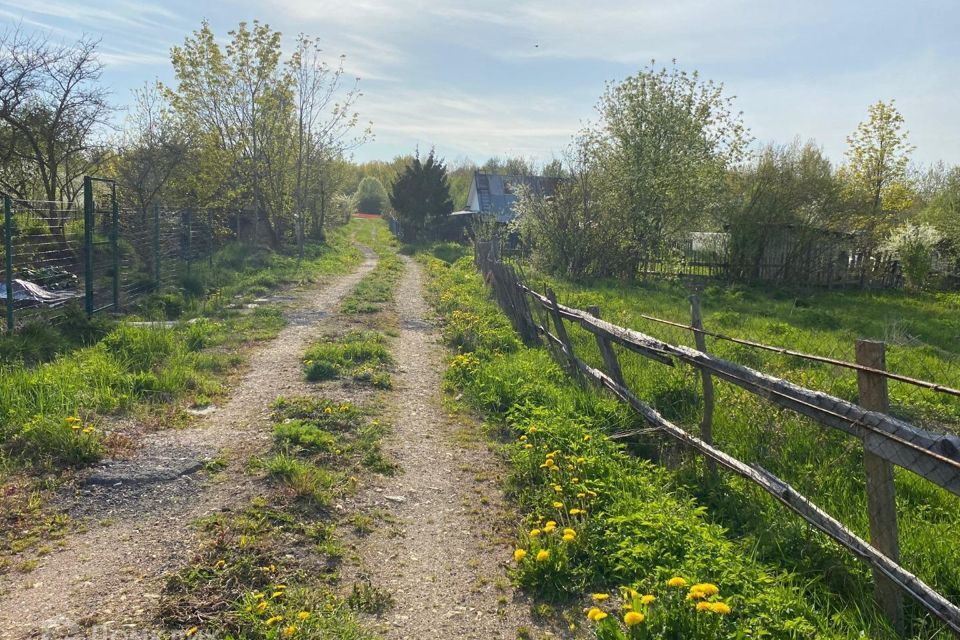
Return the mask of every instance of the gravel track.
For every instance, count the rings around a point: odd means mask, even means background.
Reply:
[[[361,565],[357,578],[368,579],[373,586],[392,592],[396,604],[379,618],[380,629],[386,639],[516,639],[519,626],[538,633],[535,637],[552,637],[531,620],[529,603],[512,591],[504,564],[512,557],[511,537],[515,519],[507,517],[499,481],[504,472],[502,463],[482,442],[477,421],[452,416],[441,405],[443,352],[436,327],[428,321],[429,310],[423,296],[421,267],[416,262],[405,258],[406,270],[396,295],[401,331],[391,350],[399,366],[386,417],[394,429],[384,444],[385,453],[402,468],[400,475],[376,479],[371,487],[357,496],[353,508],[387,511],[396,522],[379,528],[357,542]]]

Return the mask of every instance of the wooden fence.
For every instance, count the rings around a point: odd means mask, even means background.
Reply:
[[[883,342],[858,341],[856,363],[841,363],[857,371],[860,405],[812,390],[706,353],[697,301],[693,299],[693,321],[689,328],[696,338],[697,349],[670,344],[634,330],[601,320],[599,309],[580,310],[559,304],[552,290],[540,293],[525,285],[512,265],[500,262],[496,243],[476,242],[475,261],[498,302],[526,345],[540,345],[542,340],[573,377],[602,387],[633,408],[646,422],[707,458],[708,468],[724,467],[757,485],[869,566],[874,574],[878,603],[896,630],[903,631],[902,593],[909,595],[960,637],[960,609],[899,564],[896,504],[894,498],[893,465],[900,466],[953,493],[960,496],[960,437],[924,431],[888,414],[887,381],[888,377],[958,396],[958,390],[885,372]],[[782,480],[756,464],[748,464],[712,446],[713,377],[731,383],[774,404],[859,439],[863,442],[871,541],[864,540]],[[700,370],[705,403],[699,438],[687,432],[638,398],[626,385],[613,344],[668,366],[681,362]],[[564,323],[575,323],[594,336],[604,363],[604,370],[594,368],[576,355]],[[613,433],[615,439],[629,438],[639,432]]]

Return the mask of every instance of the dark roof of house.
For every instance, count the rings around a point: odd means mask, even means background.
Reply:
[[[508,222],[516,216],[513,206],[518,199],[517,188],[523,186],[533,194],[539,196],[548,196],[554,193],[559,179],[550,177],[526,175],[507,175],[483,173],[478,171],[474,175],[474,184],[477,190],[479,209],[481,213],[496,214],[498,222]]]

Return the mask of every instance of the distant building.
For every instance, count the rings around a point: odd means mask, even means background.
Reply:
[[[539,176],[512,176],[486,173],[475,171],[468,196],[466,209],[474,213],[496,216],[497,222],[503,224],[513,221],[517,214],[514,207],[518,199],[517,190],[521,185],[535,195],[549,196],[554,194],[559,178]]]

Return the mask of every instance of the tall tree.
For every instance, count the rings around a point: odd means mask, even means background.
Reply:
[[[376,178],[372,176],[367,176],[359,184],[355,196],[355,200],[357,211],[364,213],[377,214],[383,213],[388,198],[386,190],[380,181]]]
[[[848,148],[846,153],[847,165],[841,169],[840,176],[846,185],[846,191],[854,209],[854,221],[860,231],[865,231],[869,242],[875,243],[896,224],[898,214],[910,209],[912,196],[907,174],[910,153],[914,148],[908,141],[908,133],[904,128],[904,119],[892,100],[888,102],[879,101],[869,107],[867,119],[859,124],[855,132],[847,138]]]
[[[121,196],[128,202],[144,214],[153,203],[158,203],[162,192],[177,172],[184,166],[191,144],[190,138],[166,100],[158,83],[148,83],[135,92],[135,105],[128,116],[119,142],[116,169]]]
[[[749,136],[730,98],[724,94],[722,85],[702,80],[696,72],[690,73],[675,67],[656,69],[651,65],[635,75],[608,87],[598,106],[601,122],[581,133],[575,144],[580,148],[575,154],[589,159],[604,208],[616,218],[621,231],[619,246],[609,247],[611,268],[618,264],[622,274],[633,277],[649,257],[660,251],[664,243],[681,232],[704,226],[717,216],[725,205],[726,171],[744,158]]]
[[[84,38],[70,45],[55,44],[46,36],[25,34],[18,26],[0,33],[0,121],[5,125],[1,137],[6,145],[7,162],[30,167],[29,171],[36,179],[37,191],[24,192],[31,181],[11,179],[0,173],[3,188],[20,197],[39,197],[49,202],[49,222],[52,233],[62,241],[66,208],[74,203],[80,191],[80,177],[92,171],[102,159],[103,146],[97,143],[97,134],[106,121],[111,110],[107,102],[107,91],[98,83],[103,68],[96,55],[97,41]]]
[[[364,141],[369,130],[351,138],[357,115],[351,110],[359,94],[354,86],[342,92],[343,60],[335,68],[324,63],[317,41],[301,34],[291,57],[283,63],[281,34],[256,21],[249,27],[245,22],[229,33],[231,40],[221,48],[207,21],[182,46],[173,48],[171,56],[178,84],[166,90],[175,109],[181,114],[197,145],[196,161],[211,169],[210,173],[194,172],[199,177],[192,190],[204,204],[251,205],[272,245],[276,246],[294,230],[302,238],[308,210],[315,230],[322,229],[322,213],[327,194],[323,172],[349,149]]]
[[[426,160],[422,162],[418,151],[411,162],[393,183],[390,198],[391,204],[401,220],[417,235],[430,227],[434,227],[442,223],[453,210],[453,202],[450,195],[446,168],[442,160],[437,158],[432,148]]]

